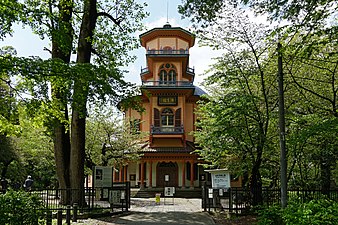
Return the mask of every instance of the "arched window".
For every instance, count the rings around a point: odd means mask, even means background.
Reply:
[[[174,65],[169,63],[165,63],[167,64],[161,64],[159,72],[160,84],[168,84],[175,85],[176,83],[176,78],[177,74],[176,69]]]
[[[173,111],[169,108],[166,108],[162,111],[161,116],[161,125],[164,127],[170,127],[174,126],[174,115]]]
[[[162,49],[164,54],[168,54],[172,53],[172,48],[169,46],[164,46],[166,47],[162,47],[164,48]]]

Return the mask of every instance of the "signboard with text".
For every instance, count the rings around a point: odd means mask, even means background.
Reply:
[[[164,194],[164,196],[170,196],[170,197],[174,196],[175,192],[175,187],[165,187]]]
[[[212,173],[211,174],[212,184],[212,188],[230,188],[230,173],[228,171],[224,170],[209,170],[208,172]]]
[[[95,188],[110,187],[112,186],[112,175],[113,177],[112,171],[113,171],[112,167],[109,167],[98,166],[94,167],[94,182]]]

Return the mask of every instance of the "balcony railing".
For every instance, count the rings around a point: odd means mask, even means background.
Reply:
[[[141,66],[141,74],[144,74],[149,73],[149,68],[148,67],[142,68]],[[187,68],[186,72],[194,75],[194,73],[195,75],[194,68],[187,67]]]
[[[190,73],[194,74],[194,68],[187,67],[187,72]]]
[[[152,125],[151,128],[151,134],[183,134],[184,132],[184,130],[183,125],[179,127],[156,127]]]
[[[189,51],[187,50],[182,49],[180,50],[147,50],[147,54],[159,55],[164,54],[168,55],[168,54],[172,55],[171,54],[179,55],[180,54],[185,55],[189,54]]]
[[[146,86],[163,87],[188,87],[193,86],[193,83],[189,81],[142,81],[142,86]]]
[[[141,74],[144,74],[149,72],[149,68],[147,67],[143,68],[141,68]]]

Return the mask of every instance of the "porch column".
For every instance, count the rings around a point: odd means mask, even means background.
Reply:
[[[194,161],[190,161],[190,188],[194,188]]]
[[[124,166],[124,182],[127,182],[127,166]]]
[[[149,188],[152,188],[152,161],[149,161]]]
[[[140,183],[141,181],[140,185],[140,188],[144,188],[144,162],[141,162],[141,178]]]
[[[186,172],[186,163],[183,159],[182,170],[182,188],[185,188]]]
[[[122,182],[123,168],[123,166],[120,166],[119,171],[119,182]]]
[[[112,181],[114,182],[116,179],[115,170],[115,166],[113,167],[112,176]]]

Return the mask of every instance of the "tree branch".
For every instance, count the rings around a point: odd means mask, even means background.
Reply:
[[[122,32],[123,30],[123,29],[120,25],[122,21],[122,20],[118,18],[118,19],[115,18],[109,14],[105,12],[98,12],[97,15],[97,17],[102,16],[107,17],[116,25],[121,29]]]

